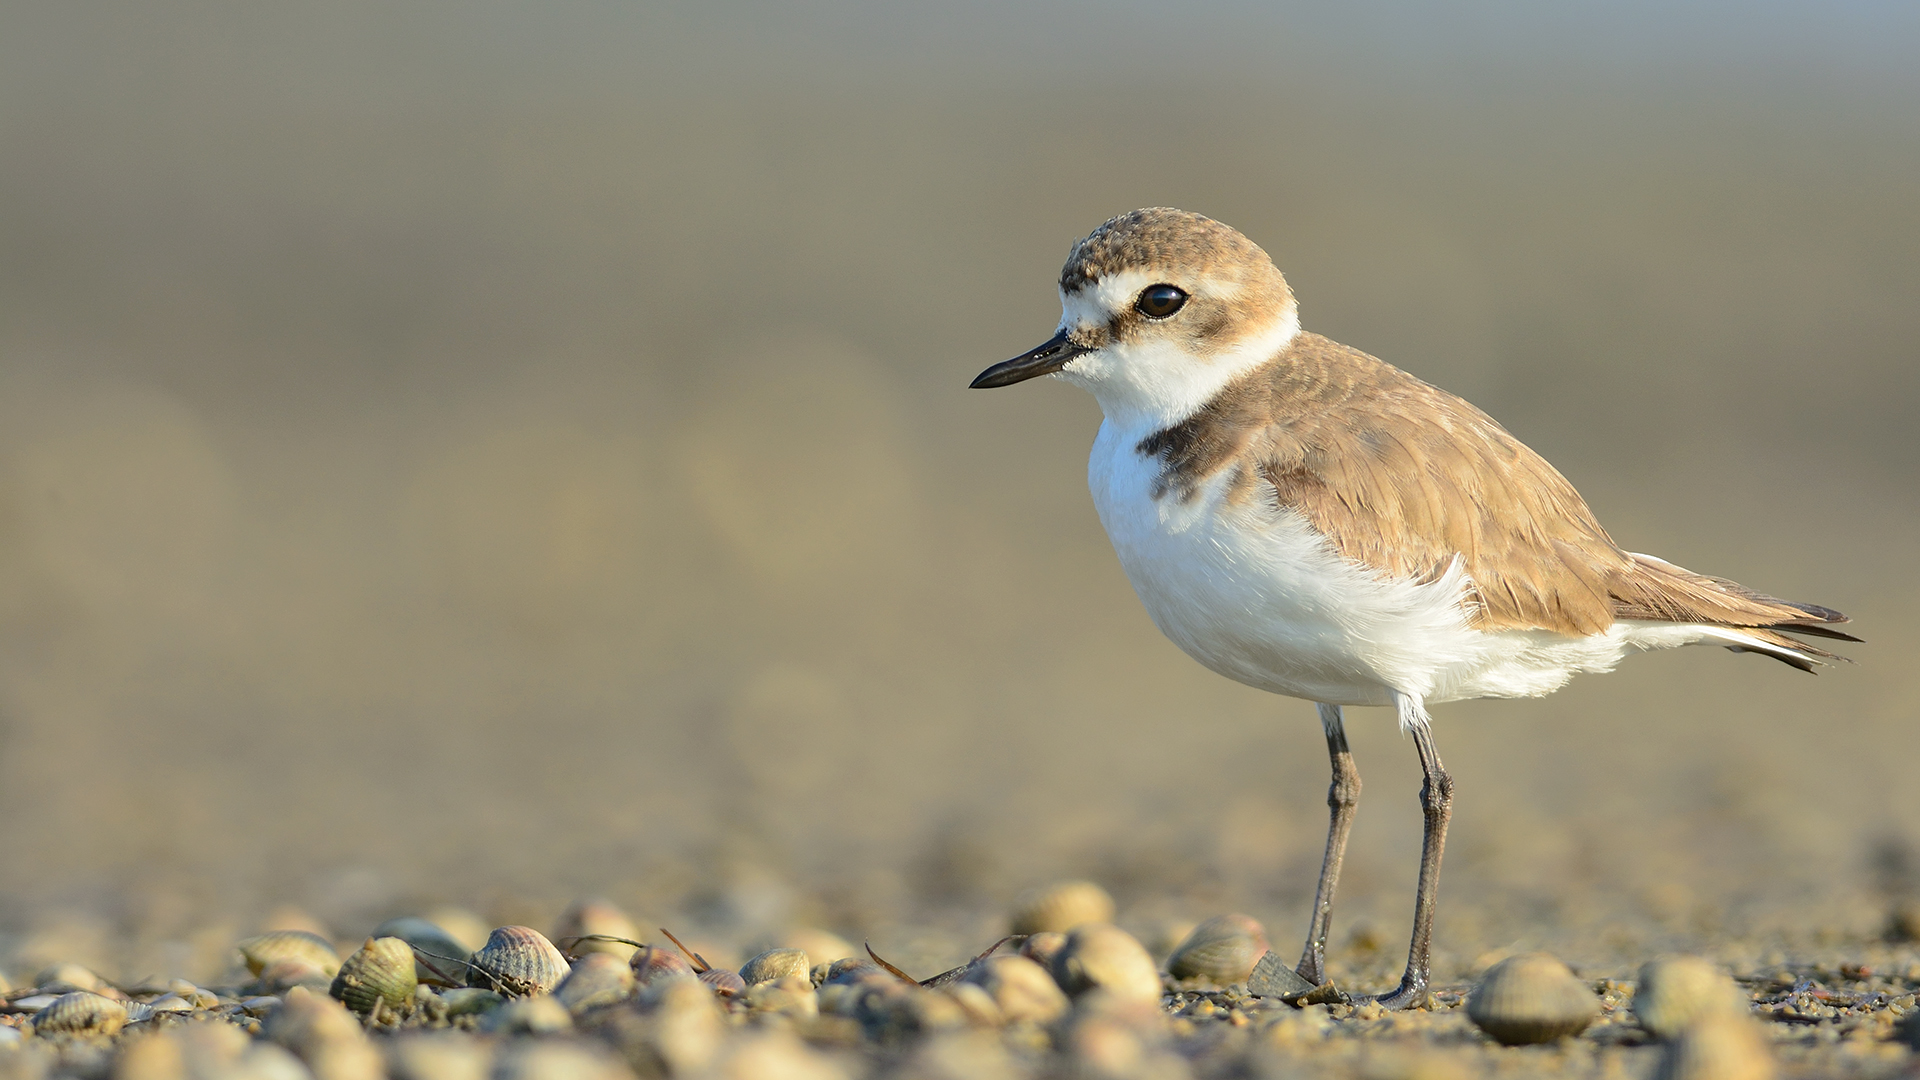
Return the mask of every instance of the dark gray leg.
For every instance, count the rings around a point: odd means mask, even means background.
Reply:
[[[1421,699],[1408,695],[1395,695],[1402,727],[1414,737],[1424,776],[1421,797],[1425,821],[1422,859],[1416,895],[1414,923],[1407,967],[1398,989],[1377,999],[1380,1004],[1392,1009],[1427,1006],[1429,1000],[1430,952],[1434,905],[1452,798],[1452,782],[1441,763]]]
[[[1337,705],[1317,704],[1331,761],[1332,779],[1328,794],[1330,821],[1327,842],[1305,949],[1296,971],[1315,986],[1325,984],[1325,956],[1332,906],[1361,785],[1344,732],[1342,708]]]

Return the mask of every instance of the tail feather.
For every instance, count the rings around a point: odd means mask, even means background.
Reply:
[[[1822,606],[1781,600],[1755,591],[1727,579],[1698,574],[1651,556],[1633,553],[1634,571],[1610,584],[1616,618],[1703,625],[1721,631],[1705,638],[1734,650],[1757,652],[1809,672],[1846,658],[1786,635],[1795,634],[1851,642],[1863,640],[1833,627],[1850,621],[1845,614]]]

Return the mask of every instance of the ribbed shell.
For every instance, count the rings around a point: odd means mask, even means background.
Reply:
[[[1591,1024],[1599,1012],[1598,997],[1559,960],[1543,952],[1510,957],[1490,969],[1473,992],[1468,1008],[1469,1018],[1493,1039],[1507,1046],[1540,1043],[1578,1034]]]
[[[1074,997],[1096,988],[1106,990],[1119,1000],[1159,1002],[1162,990],[1158,970],[1144,946],[1124,931],[1108,923],[1095,923],[1080,926],[1068,934],[1064,947],[1053,957],[1052,974],[1062,989]]]
[[[746,990],[746,984],[740,975],[732,970],[721,968],[711,968],[697,976],[700,982],[707,984],[717,994],[724,997],[732,997]]]
[[[128,1021],[128,1010],[117,1001],[86,991],[73,991],[62,995],[34,1014],[32,1020],[34,1032],[42,1036],[59,1034],[76,1035],[110,1036],[118,1032]]]
[[[749,987],[791,976],[809,977],[810,965],[809,956],[802,950],[790,948],[775,948],[763,952],[748,960],[738,972],[742,980]]]
[[[1065,932],[1083,924],[1110,922],[1115,914],[1114,902],[1108,893],[1097,884],[1087,881],[1067,881],[1032,890],[1021,898],[1012,917],[1012,933],[1027,934],[1043,932]]]
[[[570,968],[565,956],[543,935],[536,930],[523,926],[504,926],[492,931],[485,945],[471,956],[467,982],[469,986],[496,989],[513,997],[551,992],[569,972]]]
[[[1168,970],[1176,978],[1206,978],[1221,986],[1245,982],[1254,966],[1270,947],[1262,925],[1251,917],[1236,913],[1208,919],[1197,926],[1168,958]]]
[[[338,973],[341,960],[331,943],[316,934],[297,930],[275,930],[243,940],[236,945],[250,972],[257,977],[268,964],[283,960],[295,961],[320,970],[329,978]]]
[[[1640,970],[1632,1007],[1634,1016],[1643,1028],[1660,1039],[1673,1039],[1704,1017],[1712,1015],[1740,1015],[1746,1012],[1746,1002],[1732,981],[1708,960],[1693,956],[1669,956],[1649,961]]]
[[[1668,1044],[1653,1075],[1654,1080],[1771,1080],[1776,1074],[1776,1067],[1766,1037],[1748,1016],[1718,1014],[1700,1018],[1676,1039]]]
[[[362,947],[343,961],[329,991],[332,996],[360,1015],[370,1013],[383,1000],[390,1008],[400,1008],[411,999],[418,984],[413,947],[403,939],[389,936],[369,939]]]
[[[642,985],[649,985],[660,979],[676,976],[692,977],[694,972],[690,963],[676,951],[656,946],[647,946],[635,951],[629,962],[637,982]]]

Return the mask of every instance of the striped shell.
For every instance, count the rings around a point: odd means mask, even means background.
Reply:
[[[33,1032],[42,1036],[60,1034],[77,1035],[112,1036],[128,1023],[128,1011],[120,1002],[86,991],[73,991],[62,995],[32,1015]]]
[[[469,957],[468,986],[495,989],[511,996],[523,996],[551,992],[571,970],[564,956],[543,934],[526,926],[504,926],[492,931],[485,945]]]
[[[761,953],[748,960],[740,969],[739,974],[744,983],[749,987],[791,976],[809,977],[811,962],[803,950],[788,948],[774,948]]]
[[[360,1015],[371,1013],[382,1000],[391,1008],[401,1008],[412,998],[417,984],[413,947],[399,937],[370,938],[361,948],[343,961],[328,992]]]
[[[265,967],[277,961],[294,961],[319,970],[330,978],[337,973],[341,962],[338,954],[330,942],[316,934],[299,930],[276,930],[242,940],[237,945],[249,971],[258,977]]]
[[[636,980],[632,969],[624,959],[605,953],[590,953],[575,963],[570,972],[554,991],[555,997],[572,1013],[577,1015],[591,1008],[624,1000],[633,993]]]
[[[1703,1017],[1667,1045],[1653,1076],[1655,1080],[1771,1080],[1776,1074],[1776,1067],[1766,1036],[1748,1016],[1719,1014]]]
[[[1199,924],[1173,952],[1168,959],[1168,970],[1176,979],[1204,978],[1222,986],[1245,982],[1257,962],[1270,948],[1262,925],[1257,920],[1242,914],[1230,914],[1209,919]]]
[[[1598,998],[1561,961],[1543,952],[1509,957],[1488,971],[1473,992],[1468,1008],[1468,1017],[1488,1035],[1505,1046],[1541,1043],[1579,1034],[1591,1024],[1599,1012]]]
[[[694,972],[690,963],[676,951],[656,946],[647,946],[635,951],[629,963],[639,985],[649,985],[658,980],[675,976],[694,977]]]
[[[699,973],[697,977],[699,981],[707,985],[719,996],[731,998],[745,991],[746,983],[739,974],[731,970],[722,968],[710,968],[706,971]]]
[[[1747,1011],[1746,1002],[1731,980],[1709,961],[1696,956],[1669,956],[1649,961],[1640,970],[1632,1007],[1635,1018],[1646,1031],[1663,1040],[1675,1038],[1701,1019],[1711,1015],[1742,1015]]]
[[[1033,890],[1020,898],[1012,919],[1012,933],[1027,934],[1043,932],[1066,932],[1081,924],[1110,922],[1115,915],[1115,904],[1109,894],[1098,885],[1088,881],[1068,881]]]
[[[1068,934],[1065,946],[1053,957],[1052,974],[1062,989],[1076,997],[1090,990],[1103,989],[1120,1001],[1159,1002],[1162,990],[1158,969],[1144,947],[1124,930],[1107,923],[1093,923],[1080,926]]]

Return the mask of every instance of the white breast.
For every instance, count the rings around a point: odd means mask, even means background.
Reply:
[[[1386,705],[1394,690],[1433,702],[1485,696],[1531,696],[1555,690],[1577,672],[1608,670],[1635,645],[1627,623],[1601,635],[1577,639],[1542,631],[1483,632],[1470,628],[1462,598],[1470,585],[1459,563],[1431,584],[1384,579],[1340,557],[1300,514],[1257,498],[1230,505],[1223,496],[1232,470],[1215,475],[1187,502],[1171,492],[1156,500],[1151,492],[1161,464],[1136,450],[1147,431],[1124,430],[1110,418],[1100,429],[1089,462],[1089,486],[1103,524],[1138,595],[1161,631],[1197,661],[1224,676],[1270,691],[1336,705]]]

